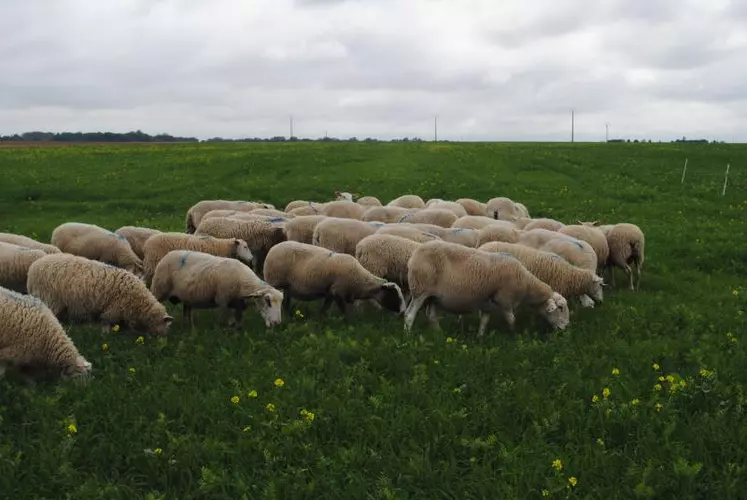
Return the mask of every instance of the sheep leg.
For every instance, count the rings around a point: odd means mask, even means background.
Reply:
[[[349,316],[345,301],[340,297],[335,297],[334,300],[337,306],[342,314],[344,318],[345,322],[349,322]]]
[[[477,336],[479,338],[483,337],[487,329],[488,324],[490,319],[490,313],[481,311],[478,312],[479,316],[479,324]]]
[[[405,320],[404,327],[406,332],[410,332],[415,319],[419,311],[428,299],[430,297],[425,294],[420,296],[413,296],[411,301],[405,313]]]
[[[629,289],[631,290],[635,290],[634,285],[634,279],[632,267],[626,264],[624,268],[625,273],[629,280]]]
[[[585,307],[594,308],[595,303],[594,302],[589,296],[584,294],[584,295],[579,296],[579,300],[582,306]]]
[[[432,328],[440,331],[441,329],[436,304],[431,303],[426,306],[426,314],[429,323]]]
[[[639,261],[637,261],[635,267],[637,272],[636,287],[636,291],[639,290],[640,283],[641,279],[641,275],[643,263]]]
[[[332,295],[327,295],[324,300],[323,304],[320,310],[320,314],[325,316],[329,308],[332,304],[335,299]]]
[[[516,321],[515,315],[512,309],[506,309],[502,312],[509,328],[509,330],[513,332],[515,328],[515,319]]]
[[[185,303],[182,303],[182,312],[183,322],[189,322],[191,330],[192,329],[194,329],[194,322],[192,312],[192,308]]]
[[[292,314],[292,306],[290,293],[286,290],[282,290],[283,292],[283,301],[282,305],[284,314],[287,316],[291,316]]]
[[[235,326],[240,329],[241,327],[242,322],[243,318],[243,309],[241,308],[235,308],[234,310]]]

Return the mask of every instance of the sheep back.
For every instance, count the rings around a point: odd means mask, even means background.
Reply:
[[[35,261],[47,255],[44,251],[20,246],[8,243],[0,242],[0,286],[20,293],[27,293],[27,287],[26,285],[29,268]]]
[[[11,233],[0,233],[0,242],[8,243],[24,247],[41,250],[48,254],[57,253],[61,253],[60,249],[53,245],[43,243],[28,237]]]
[[[148,238],[154,235],[162,233],[161,231],[154,229],[144,227],[130,226],[124,226],[119,228],[115,232],[116,235],[122,236],[127,240],[134,253],[142,260],[144,256],[144,252],[143,247]]]
[[[60,225],[53,231],[50,242],[63,252],[98,261],[121,268],[138,275],[142,273],[142,261],[133,250],[126,238],[122,236],[96,225],[76,222],[68,222]]]

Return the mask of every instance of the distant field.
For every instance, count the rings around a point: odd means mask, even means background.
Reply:
[[[640,293],[609,289],[601,307],[574,312],[569,329],[548,339],[530,327],[513,336],[501,330],[497,318],[484,342],[476,342],[477,317],[444,317],[442,333],[430,331],[421,315],[411,337],[404,335],[402,318],[363,312],[348,326],[334,311],[328,319],[318,318],[319,303],[302,303],[284,325],[271,333],[250,309],[242,333],[215,326],[215,311],[197,311],[198,331],[191,333],[177,320],[167,340],[147,337],[141,346],[130,333],[101,334],[98,327],[73,327],[68,331],[84,355],[94,364],[95,379],[86,387],[68,383],[27,388],[0,380],[0,495],[4,498],[543,498],[543,489],[550,498],[743,498],[747,487],[747,379],[746,276],[747,146],[652,144],[527,144],[257,143],[249,144],[82,145],[67,147],[0,147],[0,231],[19,232],[47,242],[54,227],[65,221],[91,222],[112,229],[131,224],[183,232],[186,209],[201,199],[264,200],[282,209],[291,199],[329,200],[338,189],[379,197],[384,203],[404,192],[447,199],[507,196],[526,205],[533,217],[637,223],[646,233],[646,259]],[[731,185],[722,198],[723,169],[731,163]],[[687,182],[679,184],[684,159],[689,158]],[[313,422],[301,417],[302,409],[314,414]]]

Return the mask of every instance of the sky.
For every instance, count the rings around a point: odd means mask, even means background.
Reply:
[[[297,137],[420,138],[432,141],[436,115],[440,140],[570,141],[572,108],[575,112],[575,140],[604,141],[607,123],[610,137],[668,140],[682,137],[747,142],[747,1],[719,0],[319,0],[0,0],[0,135],[31,131],[140,131],[202,138],[288,136],[291,115]]]

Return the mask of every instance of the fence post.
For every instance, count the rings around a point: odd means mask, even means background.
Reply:
[[[688,159],[686,158],[683,169],[682,173],[681,184],[685,183],[684,182]]]
[[[726,189],[728,180],[728,176],[730,167],[730,164],[727,164],[726,170],[725,173],[725,177],[723,186],[722,191],[722,196],[726,195],[725,194]]]

